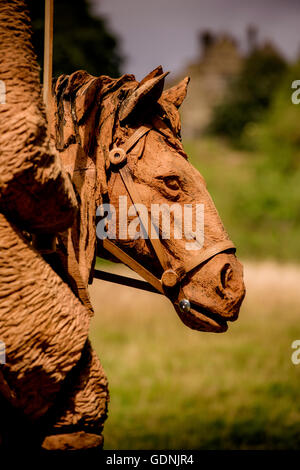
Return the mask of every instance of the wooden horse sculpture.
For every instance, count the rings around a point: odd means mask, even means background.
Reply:
[[[107,77],[93,77],[82,71],[59,78],[55,90],[55,119],[52,134],[64,165],[73,180],[80,202],[80,217],[68,233],[59,238],[62,247],[61,256],[64,266],[72,266],[74,289],[88,306],[87,292],[80,294],[80,285],[86,288],[93,275],[93,268],[96,252],[100,256],[123,262],[141,275],[158,291],[168,296],[184,323],[197,330],[221,332],[227,330],[227,321],[236,320],[244,293],[241,266],[234,254],[236,248],[229,239],[207,190],[204,179],[188,161],[180,140],[180,122],[178,109],[186,94],[188,79],[184,79],[180,84],[163,93],[165,74],[159,66],[139,83],[130,75],[125,75],[119,79],[111,79]],[[144,205],[148,214],[153,205],[204,205],[204,243],[201,248],[187,249],[187,241],[173,236],[166,237],[162,235],[162,227],[156,227],[157,237],[147,238],[120,233],[120,224],[116,222],[115,241],[96,240],[96,210],[104,202],[110,202],[116,209],[116,221],[122,217],[118,200],[123,196],[137,206]],[[153,223],[142,209],[139,213],[141,224],[153,229]],[[190,300],[188,308],[180,308],[182,298]],[[173,233],[175,223],[171,219]]]
[[[141,275],[154,289],[170,298],[178,315],[187,326],[200,331],[225,332],[228,322],[236,319],[245,293],[241,265],[235,255],[235,247],[229,239],[207,190],[204,179],[190,164],[180,141],[180,122],[178,109],[186,94],[188,78],[163,93],[165,75],[159,66],[139,83],[130,74],[114,80],[108,77],[93,77],[82,71],[58,79],[55,87],[52,129],[52,137],[66,169],[70,175],[75,187],[80,209],[80,213],[71,229],[58,235],[56,255],[50,261],[61,277],[65,278],[67,273],[67,282],[88,310],[92,311],[88,295],[88,283],[93,281],[95,255],[124,263]],[[153,204],[177,204],[181,207],[198,203],[204,204],[204,244],[200,249],[186,250],[186,240],[172,236],[162,238],[162,226],[156,227],[156,238],[138,236],[130,237],[128,233],[120,233],[120,223],[115,223],[115,240],[98,240],[96,233],[96,213],[103,204],[109,202],[116,210],[116,221],[123,217],[118,200],[125,197],[138,208],[140,227],[153,228],[149,213]],[[171,220],[171,228],[175,231],[175,218]]]

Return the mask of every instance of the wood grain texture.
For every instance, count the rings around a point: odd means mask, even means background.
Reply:
[[[1,441],[6,447],[21,448],[24,442],[33,447],[47,434],[53,434],[65,428],[79,431],[93,428],[95,434],[100,435],[106,415],[108,395],[106,378],[99,362],[87,342],[91,313],[73,293],[65,276],[63,280],[31,245],[29,234],[40,236],[59,233],[72,225],[78,210],[78,203],[70,178],[63,168],[55,146],[49,141],[46,116],[42,98],[38,67],[31,43],[31,29],[28,14],[23,1],[8,1],[0,0],[0,51],[1,55],[0,74],[6,85],[6,103],[0,106],[0,335],[6,346],[6,364],[1,368],[0,387]],[[30,428],[31,440],[25,437]],[[57,405],[64,402],[63,410]]]

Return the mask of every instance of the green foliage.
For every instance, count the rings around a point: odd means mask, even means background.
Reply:
[[[67,0],[60,0],[55,2],[54,9],[54,28],[53,51],[53,75],[54,77],[64,73],[71,73],[76,70],[83,69],[93,75],[108,75],[112,77],[120,76],[119,69],[122,60],[118,48],[118,43],[117,38],[109,31],[104,19],[92,17],[87,0],[73,0],[71,3]],[[33,43],[41,66],[43,59],[44,35],[44,2],[40,0],[29,0],[28,4],[32,21],[33,31]]]
[[[259,149],[255,151],[237,151],[222,140],[207,138],[200,141],[185,143],[185,149],[190,156],[193,164],[197,167],[206,179],[209,191],[214,200],[223,222],[231,237],[237,245],[239,256],[256,259],[275,258],[281,260],[300,261],[299,241],[300,237],[300,169],[283,172],[284,163],[279,164],[280,158],[285,159],[286,151],[283,146],[278,146],[277,151],[269,154]]]
[[[263,122],[244,131],[243,142],[253,151],[253,155],[259,155],[254,160],[255,191],[249,189],[243,198],[243,203],[252,219],[256,221],[259,230],[264,230],[269,237],[274,250],[274,256],[299,260],[300,218],[300,128],[299,124],[300,112],[300,106],[292,103],[291,98],[292,91],[291,86],[292,82],[300,77],[300,62],[289,69],[275,95]]]
[[[264,47],[253,50],[249,56],[245,59],[241,73],[236,80],[232,83],[226,99],[214,109],[214,116],[211,125],[211,131],[216,134],[225,135],[233,141],[238,141],[248,123],[259,122],[263,119],[266,111],[269,107],[272,99],[286,69],[287,65],[285,61],[277,51],[270,45],[265,45]]]
[[[265,155],[264,163],[271,167],[276,167],[279,172],[286,174],[293,173],[299,169],[300,161],[300,128],[299,124],[300,110],[300,105],[292,104],[291,97],[294,90],[290,87],[293,81],[300,78],[300,61],[289,68],[276,92],[263,122],[258,125],[252,125],[245,129],[243,136],[244,146],[251,150],[259,151]]]
[[[300,105],[292,104],[291,97],[293,90],[290,86],[294,80],[300,79],[300,62],[288,68],[259,121],[248,122],[239,136],[240,150],[235,149],[223,140],[215,138],[204,139],[200,142],[191,142],[187,144],[187,150],[195,164],[207,179],[209,189],[227,229],[238,247],[238,251],[243,257],[260,259],[267,258],[276,258],[280,260],[300,261],[299,239],[300,235]],[[262,94],[262,84],[257,84],[259,91],[252,90],[256,97]]]

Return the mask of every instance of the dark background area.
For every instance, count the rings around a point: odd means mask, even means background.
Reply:
[[[54,25],[53,48],[53,76],[56,77],[64,73],[68,74],[80,69],[86,70],[93,75],[108,75],[112,77],[118,77],[120,74],[120,67],[122,60],[118,47],[118,41],[115,35],[109,29],[105,20],[91,15],[89,4],[84,0],[74,0],[71,2],[67,0],[54,1]],[[43,61],[44,43],[44,2],[40,0],[29,0],[28,3],[34,32],[33,37],[34,46],[41,66]]]

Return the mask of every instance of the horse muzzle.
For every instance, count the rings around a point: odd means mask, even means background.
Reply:
[[[234,321],[238,318],[239,310],[245,295],[245,288],[243,280],[243,269],[241,264],[237,259],[234,254],[224,253],[220,253],[208,261],[199,269],[187,276],[178,293],[177,298],[172,300],[175,309],[182,321],[189,327],[200,331],[217,332],[225,332],[228,328],[227,321]]]

